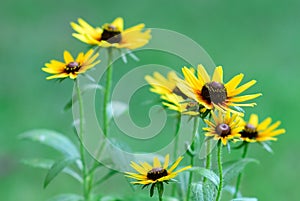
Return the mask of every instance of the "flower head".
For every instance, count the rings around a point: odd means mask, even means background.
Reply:
[[[274,137],[276,136],[285,133],[285,129],[277,129],[281,123],[282,122],[278,121],[271,125],[272,121],[270,117],[267,118],[260,123],[259,122],[258,115],[252,113],[248,122],[243,121],[243,129],[240,133],[241,135],[241,139],[247,142],[260,142],[265,141],[272,140],[276,141],[278,139]]]
[[[103,47],[113,47],[120,48],[135,49],[143,46],[147,44],[151,37],[150,30],[142,31],[145,25],[143,24],[139,24],[130,28],[124,30],[124,23],[123,18],[118,17],[111,23],[107,23],[100,27],[93,27],[81,18],[78,19],[78,24],[71,22],[71,26],[77,33],[71,34],[76,38],[85,43],[92,45]]]
[[[79,53],[76,59],[74,59],[72,55],[67,51],[64,51],[64,62],[62,62],[55,60],[51,60],[50,63],[46,63],[44,68],[42,68],[43,71],[54,75],[48,77],[45,79],[63,78],[70,77],[71,79],[75,79],[78,75],[79,74],[84,73],[89,69],[93,67],[101,61],[99,60],[95,61],[99,55],[98,53],[93,55],[94,52],[91,48],[85,55],[83,52]]]
[[[228,141],[236,137],[240,137],[241,136],[239,132],[243,129],[243,125],[241,123],[241,119],[238,115],[236,112],[232,116],[228,110],[224,114],[223,112],[219,110],[217,115],[213,112],[211,113],[213,118],[213,122],[206,119],[204,120],[208,126],[208,127],[203,128],[204,131],[206,131],[205,136],[211,137],[215,140],[221,140],[223,145],[226,145]]]
[[[177,167],[183,158],[184,157],[179,157],[172,166],[168,168],[169,164],[169,155],[166,155],[163,165],[161,165],[161,163],[157,157],[154,158],[152,166],[146,162],[140,163],[140,165],[134,162],[131,162],[131,167],[135,169],[138,173],[126,172],[126,176],[137,180],[130,183],[137,184],[146,185],[153,184],[161,182],[167,182],[172,179],[176,177],[179,173],[190,168],[191,168],[191,166],[187,166],[178,170],[174,171]]]
[[[255,80],[251,80],[251,81],[243,85],[238,87],[244,76],[243,74],[239,74],[232,78],[229,82],[225,83],[223,81],[223,70],[221,66],[215,68],[212,80],[202,65],[198,65],[197,78],[194,72],[186,67],[182,69],[185,79],[185,81],[180,82],[178,85],[180,90],[187,96],[195,100],[208,109],[212,109],[216,108],[224,110],[229,110],[232,112],[237,112],[228,107],[233,106],[254,106],[256,103],[241,103],[255,98],[262,95],[261,93],[253,94],[249,95],[237,96],[255,84],[256,82]]]
[[[177,86],[178,83],[181,79],[177,76],[175,71],[170,71],[167,75],[167,77],[165,77],[159,73],[154,71],[153,76],[149,75],[145,76],[146,81],[151,85],[150,91],[151,91],[160,95],[161,95],[161,99],[163,100],[162,104],[172,110],[178,111],[179,112],[183,114],[195,116],[196,115],[202,114],[202,112],[205,112],[202,107],[195,101],[191,100],[187,100],[188,98],[185,94],[181,92],[179,88]]]

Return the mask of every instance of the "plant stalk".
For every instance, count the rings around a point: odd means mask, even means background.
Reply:
[[[223,181],[223,177],[222,160],[222,144],[221,140],[219,140],[218,147],[218,151],[217,155],[218,161],[219,177],[219,183],[218,190],[216,198],[216,201],[219,201],[220,200],[222,195]]]
[[[193,132],[193,136],[190,148],[193,152],[195,149],[195,139],[197,139],[196,136],[198,131],[199,123],[199,118],[197,117],[195,117],[194,120]],[[186,196],[186,201],[188,201],[190,197],[191,191],[191,187],[193,179],[193,173],[191,170],[189,176],[188,188]],[[190,164],[193,168],[194,164],[194,153],[191,153],[190,158]]]
[[[178,148],[178,142],[179,136],[178,136],[180,128],[181,122],[181,115],[182,114],[178,113],[176,124],[175,137],[174,135],[175,139],[174,144],[173,159],[175,160],[177,158],[178,150],[177,152]],[[171,195],[174,196],[175,196],[176,190],[176,184],[175,182],[172,186],[172,188]]]
[[[82,141],[83,139],[84,131],[83,127],[84,119],[84,115],[82,98],[78,79],[75,80],[75,81],[77,97],[79,106],[79,119],[80,117],[79,124],[79,133],[78,133],[80,145],[80,155],[82,164],[83,186],[83,192],[85,200],[89,200],[89,193],[88,186],[86,165],[85,158],[85,151],[84,146]]]

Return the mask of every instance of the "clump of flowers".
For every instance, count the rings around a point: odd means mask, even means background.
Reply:
[[[130,166],[136,171],[122,170],[122,179],[127,178],[132,185],[142,185],[142,189],[150,186],[150,197],[154,197],[156,188],[159,201],[163,201],[164,191],[164,185],[171,183],[172,188],[169,194],[170,200],[210,200],[221,201],[222,191],[227,184],[224,182],[236,176],[235,191],[231,194],[234,199],[240,195],[239,187],[241,182],[242,171],[245,165],[256,160],[246,157],[249,143],[259,143],[270,152],[270,141],[277,141],[277,136],[286,133],[285,129],[279,128],[281,122],[277,120],[274,124],[269,117],[260,122],[257,114],[251,114],[247,122],[244,117],[248,115],[241,107],[256,107],[254,100],[262,95],[262,93],[242,94],[255,84],[257,80],[251,80],[241,85],[244,76],[241,72],[227,82],[223,82],[223,67],[219,66],[215,68],[211,77],[200,63],[196,68],[182,67],[182,76],[173,70],[165,76],[158,72],[145,76],[145,80],[149,83],[151,92],[157,93],[164,108],[176,113],[177,120],[174,141],[174,148],[169,153],[173,152],[171,157],[167,154],[162,163],[158,155],[154,157],[152,166],[147,162],[139,162],[131,161]],[[117,172],[106,167],[95,159],[102,156],[103,146],[100,142],[95,158],[90,157],[81,140],[86,136],[84,126],[86,121],[84,113],[83,100],[83,93],[79,77],[87,74],[88,70],[95,67],[100,61],[99,48],[105,49],[107,56],[106,77],[105,84],[101,87],[94,81],[90,81],[103,91],[101,122],[103,127],[103,138],[110,139],[110,120],[108,109],[111,104],[111,88],[112,84],[114,51],[123,54],[123,50],[134,58],[131,51],[147,44],[151,38],[151,33],[149,29],[144,30],[145,24],[141,24],[125,29],[123,18],[119,17],[109,23],[93,27],[80,17],[77,22],[71,22],[72,27],[76,33],[71,34],[76,38],[87,45],[89,49],[86,53],[81,52],[75,57],[68,51],[64,51],[63,61],[53,60],[45,64],[42,70],[50,75],[46,79],[58,79],[62,80],[68,77],[74,81],[76,91],[70,104],[71,106],[78,105],[72,109],[78,110],[79,119],[74,121],[79,141],[79,147],[62,134],[49,130],[35,130],[24,133],[21,137],[42,143],[53,148],[62,154],[63,158],[59,160],[30,160],[25,162],[36,167],[48,168],[48,172],[44,182],[44,188],[60,173],[64,172],[75,178],[82,186],[82,194],[72,195],[72,200],[90,201],[95,200],[122,200],[127,199],[100,194],[94,189],[99,185],[105,182]],[[182,116],[186,116],[194,122],[192,137],[189,142],[183,142],[178,139]],[[229,152],[232,145],[235,151],[243,147],[243,152],[241,158],[225,167],[222,161],[222,149],[227,146]],[[109,172],[97,181],[96,172],[100,169]],[[144,200],[143,196],[134,194],[126,200]],[[203,146],[206,154],[204,161],[198,159]],[[60,195],[53,200],[66,200],[67,195]],[[184,153],[178,153],[178,146],[185,147]],[[130,162],[129,158],[121,167],[126,167]],[[214,151],[213,142],[217,145],[217,151]],[[176,162],[170,164],[170,157]],[[178,166],[181,162],[184,166]],[[212,160],[213,156],[217,160]]]

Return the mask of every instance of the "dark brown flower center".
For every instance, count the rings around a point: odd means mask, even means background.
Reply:
[[[70,62],[70,63],[66,65],[65,70],[66,73],[70,73],[79,72],[77,71],[81,68],[80,67],[79,63],[75,62]]]
[[[219,136],[224,137],[230,134],[231,130],[230,126],[226,124],[222,123],[224,124],[219,124],[216,128],[216,132]]]
[[[118,29],[118,28],[112,25],[106,25],[104,28],[103,32],[101,36],[101,39],[99,40],[103,40],[106,41],[110,43],[117,43],[121,42],[122,38],[121,36],[121,32]]]
[[[147,178],[154,181],[158,179],[168,175],[168,174],[167,170],[159,167],[160,168],[154,168],[147,173]]]
[[[216,104],[220,104],[224,103],[227,97],[227,93],[226,89],[222,83],[217,82],[213,81],[204,85],[202,89],[200,94],[203,100],[204,99],[208,104],[212,103]]]
[[[241,137],[252,139],[255,139],[258,135],[258,133],[255,127],[251,124],[247,124],[241,132],[240,131]]]

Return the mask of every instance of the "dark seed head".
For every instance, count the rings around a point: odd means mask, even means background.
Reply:
[[[104,28],[103,32],[101,36],[101,39],[99,40],[103,40],[106,41],[110,43],[117,43],[121,42],[122,39],[120,30],[118,30],[118,28],[116,26],[112,25],[106,25]]]
[[[147,173],[147,178],[152,180],[154,181],[158,179],[168,175],[167,171],[165,170],[167,169],[159,168],[154,168]]]
[[[204,86],[203,87],[199,95],[209,104],[212,103],[216,104],[220,104],[224,103],[227,97],[227,93],[226,89],[222,83],[217,82],[213,81],[213,82],[208,83]]]
[[[255,127],[256,126],[254,126],[251,124],[247,124],[244,128],[244,130],[240,132],[241,136],[242,137],[251,139],[255,139],[258,135],[258,133]]]
[[[65,70],[66,73],[70,73],[77,72],[80,68],[80,67],[79,63],[75,62],[70,62],[70,63],[66,65]]]
[[[231,130],[230,126],[226,124],[222,123],[224,124],[219,124],[216,128],[216,132],[219,136],[224,137],[230,134]]]

